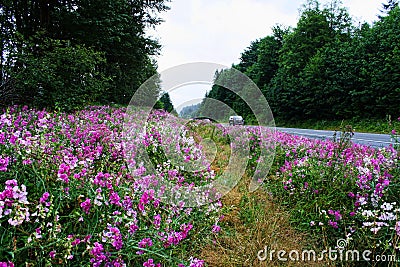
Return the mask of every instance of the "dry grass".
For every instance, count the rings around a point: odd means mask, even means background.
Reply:
[[[206,261],[209,266],[292,266],[320,266],[322,263],[306,262],[286,262],[278,261],[275,253],[272,261],[268,259],[264,261],[260,261],[257,256],[258,252],[268,245],[268,251],[273,250],[283,250],[287,251],[294,250],[300,251],[306,247],[306,238],[290,227],[287,214],[281,211],[271,200],[268,194],[264,190],[260,189],[252,193],[247,192],[247,184],[244,180],[222,199],[224,205],[228,210],[222,223],[223,229],[215,239],[214,244],[205,246],[201,253],[200,257]]]

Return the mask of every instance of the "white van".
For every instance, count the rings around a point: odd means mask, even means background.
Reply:
[[[244,121],[242,117],[240,116],[230,116],[229,119],[229,125],[244,125]]]

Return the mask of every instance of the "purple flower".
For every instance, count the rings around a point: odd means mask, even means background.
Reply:
[[[91,206],[91,201],[88,197],[85,201],[80,204],[81,207],[86,214],[89,214]]]
[[[143,263],[143,266],[146,267],[155,267],[154,260],[152,259],[148,259],[147,261]]]
[[[204,260],[202,260],[195,258],[191,258],[190,264],[189,267],[203,267],[204,265]]]
[[[111,243],[111,244],[116,250],[120,250],[123,246],[122,236],[119,229],[110,225],[108,225],[108,231],[103,231],[103,236],[102,241]]]
[[[161,216],[162,215],[158,214],[154,216],[154,220],[153,223],[156,229],[159,229],[160,228],[161,220]]]
[[[398,236],[400,236],[400,221],[397,221],[395,226],[395,230]]]
[[[141,240],[138,244],[139,247],[141,248],[145,248],[146,246],[151,247],[153,244],[151,239],[149,238],[145,238]]]
[[[214,233],[218,233],[221,229],[222,228],[218,225],[213,225],[212,232]]]
[[[49,254],[50,258],[54,258],[56,254],[56,252],[54,249],[52,252],[51,250]]]
[[[113,191],[110,195],[109,199],[111,204],[117,205],[118,206],[122,206],[122,205],[120,201],[120,197],[119,197],[118,193],[114,192]]]
[[[334,228],[337,229],[338,227],[338,223],[333,221],[329,220],[328,224]]]
[[[4,171],[5,172],[7,171],[7,167],[9,163],[9,157],[2,158],[2,156],[0,156],[0,171]]]
[[[12,189],[13,187],[18,185],[18,184],[17,180],[13,179],[11,180],[7,180],[5,183],[8,188],[8,189]]]
[[[104,249],[102,244],[96,242],[95,241],[94,246],[90,252],[89,253],[95,258],[93,258],[89,261],[91,262],[93,266],[97,267],[101,266],[101,264],[106,262],[107,261],[107,257],[106,256],[103,252]]]
[[[78,238],[76,239],[72,242],[71,243],[72,246],[76,246],[77,245],[82,241]]]
[[[133,234],[140,228],[135,224],[131,224],[129,229],[129,233],[132,234]]]
[[[335,220],[338,221],[342,219],[342,215],[341,215],[339,210],[337,211],[335,211],[334,216],[335,216]]]
[[[49,192],[45,192],[40,199],[40,203],[45,203],[50,195]]]

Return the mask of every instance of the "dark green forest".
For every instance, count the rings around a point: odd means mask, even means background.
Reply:
[[[12,104],[26,104],[32,106],[71,110],[75,110],[90,104],[127,104],[135,91],[145,80],[156,73],[157,66],[153,56],[159,53],[161,44],[145,35],[146,29],[157,26],[161,21],[158,15],[168,9],[167,0],[20,0],[2,0],[0,7],[0,27],[1,70],[0,107]],[[161,93],[155,89],[151,94],[157,96]]]
[[[309,0],[300,9],[297,25],[293,28],[278,24],[272,28],[272,34],[254,41],[250,45],[241,55],[240,62],[232,67],[248,75],[260,89],[268,101],[276,119],[281,121],[324,120],[359,119],[384,119],[388,117],[397,118],[400,114],[400,9],[397,1],[390,0],[382,5],[374,24],[356,24],[340,1],[334,0],[324,7],[317,0]],[[223,87],[215,85],[206,97],[217,99],[227,104],[250,122],[254,119],[249,108],[237,95]],[[221,70],[216,73],[215,79],[229,79],[230,70]],[[199,113],[212,113],[204,100]]]

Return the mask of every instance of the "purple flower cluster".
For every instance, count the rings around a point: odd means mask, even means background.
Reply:
[[[121,233],[119,229],[110,225],[108,225],[107,229],[108,230],[103,232],[102,242],[107,243],[111,243],[111,244],[116,250],[120,250],[123,246],[123,241]]]
[[[144,267],[161,267],[161,264],[159,263],[155,264],[153,259],[149,258],[151,259],[149,259],[145,262],[143,264]]]
[[[7,171],[7,167],[9,163],[9,157],[5,157],[3,158],[0,154],[0,171],[5,171],[3,172]]]
[[[157,111],[150,116],[148,131],[144,136],[139,132],[133,136],[131,143],[125,144],[122,131],[126,116],[125,110],[106,107],[91,107],[73,114],[53,113],[17,107],[10,107],[5,114],[0,115],[0,171],[11,177],[23,177],[25,185],[17,179],[5,181],[5,189],[0,194],[0,223],[14,233],[13,227],[18,226],[20,230],[17,239],[26,238],[32,251],[28,259],[19,254],[15,255],[17,265],[25,265],[25,261],[37,261],[37,265],[45,265],[48,260],[55,264],[66,260],[76,265],[84,265],[90,262],[92,266],[126,266],[124,259],[135,257],[137,266],[147,260],[149,266],[161,264],[162,258],[154,258],[153,262],[149,261],[147,254],[154,250],[158,253],[164,249],[169,258],[171,253],[180,242],[190,237],[189,231],[193,228],[210,234],[218,229],[212,226],[220,215],[221,205],[204,206],[197,209],[189,209],[183,202],[178,205],[170,205],[161,202],[165,189],[156,185],[164,178],[176,184],[176,188],[183,188],[189,192],[194,185],[194,181],[207,182],[215,176],[208,165],[191,178],[180,171],[202,157],[202,152],[198,144],[180,133],[180,124],[170,120],[166,113]],[[161,168],[154,171],[147,164],[137,148],[143,143],[153,151],[154,160],[160,159],[161,147],[166,149],[172,155],[178,155],[181,160],[174,162],[159,162]],[[22,251],[20,243],[15,243],[13,238],[2,240],[1,246],[9,252]],[[130,246],[134,242],[146,252],[139,256]],[[133,121],[131,128],[134,132],[138,129]],[[34,258],[39,255],[48,255],[48,258]],[[136,117],[140,118],[142,114],[139,110]],[[196,220],[191,219],[191,214],[195,214]],[[193,264],[198,264],[199,260],[193,260]],[[47,251],[40,251],[44,246]],[[175,262],[183,262],[180,258]]]
[[[91,206],[91,199],[89,198],[88,197],[85,201],[80,204],[81,207],[83,211],[87,214],[89,214]]]
[[[313,200],[322,211],[309,210],[308,218],[313,219],[305,223],[313,228],[329,224],[332,238],[337,238],[336,234],[347,232],[349,237],[357,230],[362,231],[367,230],[366,235],[372,234],[371,239],[376,239],[379,232],[382,242],[391,238],[399,232],[396,226],[400,209],[398,195],[394,193],[398,185],[400,154],[393,146],[377,149],[366,146],[350,143],[345,147],[341,147],[339,143],[328,140],[313,140],[276,131],[275,138],[279,153],[276,161],[278,165],[276,175],[282,183],[282,195],[294,203]],[[341,203],[333,199],[327,203],[323,197],[334,195],[341,199]],[[354,223],[355,216],[359,224]],[[392,243],[393,248],[399,244]],[[385,231],[381,231],[384,227]]]

